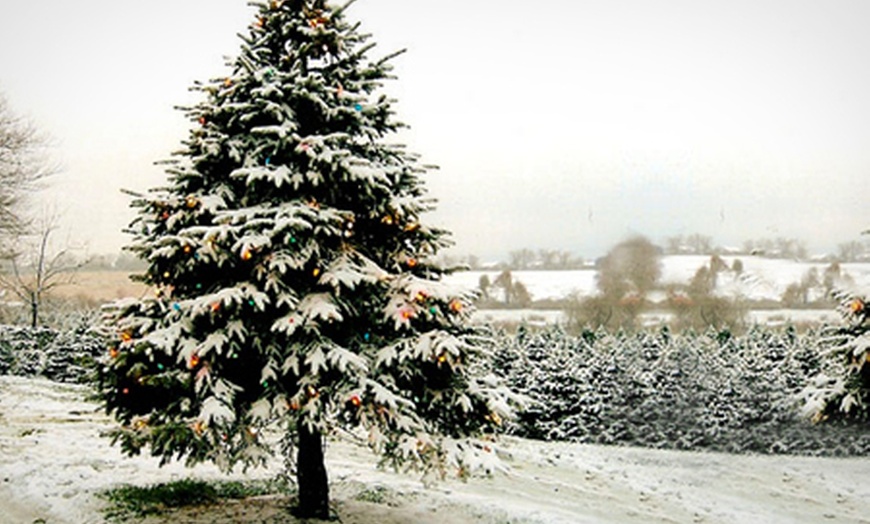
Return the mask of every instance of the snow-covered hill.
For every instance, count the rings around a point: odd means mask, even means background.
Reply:
[[[830,264],[747,256],[722,256],[723,261],[731,268],[736,259],[740,259],[744,269],[740,275],[726,270],[720,274],[718,293],[731,296],[739,295],[745,298],[759,300],[779,300],[789,284],[798,283],[814,267],[820,276]],[[596,293],[595,269],[560,271],[513,271],[512,276],[526,286],[534,300],[561,299],[577,292],[581,297]],[[662,284],[687,284],[699,268],[710,262],[710,256],[684,255],[662,257]],[[481,277],[485,275],[493,282],[500,272],[492,270],[457,272],[448,278],[452,282],[465,288],[477,288]],[[841,264],[842,274],[851,277],[856,288],[870,288],[870,264],[866,263]]]
[[[451,480],[427,489],[415,477],[377,470],[369,452],[349,442],[334,440],[327,451],[336,509],[344,523],[422,524],[499,523],[662,523],[666,522],[743,523],[867,523],[870,512],[870,459],[837,459],[737,456],[623,448],[505,439],[497,449],[507,470],[487,479],[474,479],[466,483]],[[223,476],[212,467],[204,466],[189,470],[176,463],[161,469],[150,457],[124,458],[99,435],[110,423],[85,399],[86,389],[37,379],[0,377],[0,521],[7,523],[101,523],[99,491],[123,483],[142,485],[189,477],[212,480]],[[295,522],[275,517],[282,514],[284,499],[267,497],[175,514],[167,521],[217,524],[235,522]],[[234,477],[271,476],[277,472],[273,469]],[[360,494],[378,492],[377,502]]]

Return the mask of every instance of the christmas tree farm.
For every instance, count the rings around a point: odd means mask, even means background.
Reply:
[[[134,199],[137,217],[129,229],[135,238],[129,248],[149,264],[141,279],[156,291],[152,296],[113,304],[107,317],[108,351],[99,375],[99,392],[107,411],[121,422],[113,436],[130,455],[146,449],[165,460],[212,461],[224,467],[261,464],[271,456],[267,433],[277,427],[295,454],[300,516],[327,518],[330,503],[322,439],[339,428],[360,432],[386,463],[400,468],[418,466],[431,473],[467,472],[470,462],[488,451],[468,437],[491,429],[509,414],[508,392],[488,376],[471,371],[486,353],[478,333],[468,323],[473,296],[445,285],[435,255],[450,243],[447,232],[422,224],[422,215],[433,207],[420,177],[427,170],[403,147],[387,140],[399,129],[389,99],[378,90],[390,75],[389,59],[369,60],[373,43],[344,17],[348,4],[337,8],[324,0],[253,1],[257,14],[227,75],[195,86],[205,100],[185,110],[194,126],[177,157],[167,163],[168,185]]]

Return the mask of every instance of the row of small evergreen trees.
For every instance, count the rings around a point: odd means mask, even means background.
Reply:
[[[838,381],[836,376],[819,374],[830,372],[832,364],[825,355],[831,341],[831,330],[823,328],[800,333],[793,329],[757,327],[740,336],[712,329],[699,333],[671,333],[666,327],[658,331],[624,332],[588,331],[575,337],[556,327],[532,333],[521,330],[517,336],[501,335],[494,367],[513,390],[525,395],[532,401],[508,426],[507,432],[528,438],[673,449],[821,455],[846,455],[867,454],[870,449],[870,434],[859,425],[842,421],[830,424],[814,424],[808,412],[807,395],[818,395],[811,385],[822,376]],[[838,400],[828,396],[829,416],[838,420]]]

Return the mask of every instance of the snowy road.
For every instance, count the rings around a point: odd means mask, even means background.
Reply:
[[[370,453],[345,442],[334,442],[329,449],[329,464],[336,508],[345,524],[382,523],[386,524],[535,523],[754,523],[870,523],[870,460],[739,456],[537,442],[506,438],[501,451],[510,473],[463,483],[450,481],[425,489],[415,477],[376,470]],[[40,518],[49,523],[100,523],[100,501],[93,493],[120,483],[148,484],[192,476],[205,479],[222,477],[214,467],[199,467],[191,471],[176,463],[162,469],[150,458],[125,459],[98,434],[109,424],[84,397],[85,389],[38,380],[0,376],[0,522],[30,524]],[[282,514],[281,501],[265,499],[174,514],[172,522],[296,522]],[[380,500],[363,502],[361,494],[376,487]],[[275,470],[256,472],[256,476],[272,476]]]

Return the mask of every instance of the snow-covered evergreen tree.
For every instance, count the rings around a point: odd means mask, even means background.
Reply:
[[[446,232],[423,224],[423,214],[434,206],[420,179],[425,170],[416,156],[387,139],[401,126],[394,118],[392,101],[379,91],[390,74],[389,58],[371,61],[369,37],[346,19],[345,9],[324,0],[255,0],[256,18],[226,76],[195,86],[206,100],[186,110],[195,127],[168,170],[169,186],[135,198],[132,251],[149,263],[142,279],[157,292],[148,298],[116,304],[110,319],[113,334],[99,386],[107,410],[123,424],[114,434],[129,454],[145,448],[166,460],[182,455],[192,462],[211,460],[223,466],[262,463],[268,455],[264,429],[277,422],[296,451],[300,516],[326,517],[328,513],[328,485],[323,459],[323,437],[339,427],[365,430],[369,445],[395,467],[422,466],[427,472],[467,472],[470,462],[487,451],[465,437],[497,426],[508,413],[507,392],[492,379],[471,374],[468,367],[484,350],[468,321],[474,296],[447,286],[440,278],[447,270],[436,263],[435,254],[450,243]]]
[[[835,295],[839,302],[837,309],[844,321],[844,326],[837,329],[829,340],[830,347],[824,355],[821,363],[822,369],[802,394],[805,402],[805,410],[818,422],[828,420],[849,419],[866,421],[870,415],[870,315],[866,299],[850,292],[839,292]]]

